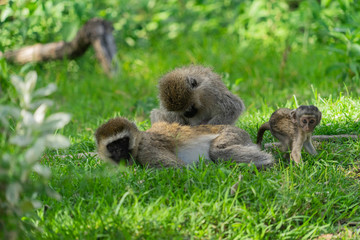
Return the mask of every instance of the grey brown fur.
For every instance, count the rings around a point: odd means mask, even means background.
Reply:
[[[153,109],[150,116],[152,123],[163,121],[171,123],[176,122],[183,125],[192,125],[209,124],[213,125],[224,124],[234,124],[238,118],[245,109],[244,103],[241,99],[230,92],[222,81],[220,76],[212,71],[212,69],[203,66],[192,65],[180,68],[177,68],[163,76],[159,81],[158,87],[159,91],[160,109]]]
[[[280,148],[283,151],[291,150],[291,158],[298,164],[301,160],[301,150],[303,146],[306,151],[315,156],[317,153],[312,143],[311,137],[315,127],[321,122],[321,113],[317,107],[311,105],[309,106],[301,106],[294,110],[286,108],[281,108],[275,111],[271,116],[269,122],[264,123],[258,130],[257,143],[260,147],[263,137],[263,135],[266,130],[270,130],[271,134],[279,140],[281,145]]]
[[[116,152],[129,152],[132,158],[126,159],[131,165],[134,161],[143,166],[153,167],[157,168],[164,167],[181,167],[198,161],[201,155],[208,156],[210,160],[215,162],[226,161],[233,161],[237,163],[250,163],[254,164],[259,168],[271,166],[274,161],[271,155],[259,149],[257,145],[253,144],[248,133],[243,130],[233,126],[225,125],[217,125],[183,126],[176,123],[169,123],[163,122],[155,123],[151,128],[144,132],[137,129],[136,125],[124,118],[114,118],[99,127],[95,134],[98,153],[102,159],[118,163],[120,159],[113,158],[114,153],[109,151],[108,145],[123,139],[129,139],[129,145],[128,149],[122,150],[116,149]],[[126,146],[120,144],[119,147]],[[199,151],[200,155],[196,155]]]

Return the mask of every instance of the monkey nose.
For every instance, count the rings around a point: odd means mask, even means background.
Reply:
[[[311,129],[307,126],[303,129],[307,132],[311,132]]]

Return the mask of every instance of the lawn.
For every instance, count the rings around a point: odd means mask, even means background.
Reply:
[[[56,150],[46,150],[41,160],[41,164],[50,168],[52,174],[48,186],[61,195],[61,199],[55,199],[42,192],[36,198],[46,206],[38,208],[34,213],[22,218],[23,223],[36,226],[24,232],[27,238],[44,239],[331,239],[324,236],[342,239],[360,239],[360,141],[350,139],[337,139],[333,141],[316,142],[317,156],[302,153],[303,164],[296,166],[288,162],[276,149],[270,150],[276,160],[274,167],[266,170],[258,170],[252,166],[227,163],[215,165],[202,163],[182,169],[148,169],[137,166],[127,167],[109,164],[90,154],[95,151],[94,134],[97,127],[112,117],[123,116],[135,122],[142,131],[150,127],[149,112],[158,105],[157,94],[157,81],[162,75],[176,67],[195,63],[209,66],[222,76],[225,83],[232,92],[242,98],[247,108],[235,125],[248,131],[254,141],[260,125],[268,120],[272,112],[281,107],[295,108],[300,105],[314,104],[322,111],[322,122],[315,130],[314,135],[360,134],[360,79],[341,68],[331,70],[335,63],[352,63],[360,70],[358,58],[346,58],[330,49],[329,44],[309,39],[308,43],[294,41],[287,52],[285,42],[268,41],[249,38],[242,40],[236,35],[218,31],[211,35],[203,30],[193,36],[189,33],[173,38],[152,37],[149,41],[132,46],[121,40],[118,45],[119,74],[112,78],[105,76],[91,49],[78,59],[32,64],[23,66],[7,63],[6,73],[24,76],[30,69],[38,72],[38,89],[54,82],[59,88],[52,97],[54,104],[48,113],[65,112],[72,114],[70,123],[56,132],[70,138],[70,148]],[[9,91],[2,96],[1,104],[13,103],[16,95],[14,89],[7,85],[1,86]],[[12,148],[2,138],[0,150],[12,152]],[[267,132],[264,138],[265,143],[277,141]],[[239,183],[235,193],[231,194],[231,188],[235,183]],[[36,182],[39,176],[32,174],[32,181]]]
[[[324,234],[332,234],[346,237],[358,234],[358,226],[360,219],[359,162],[360,142],[346,139],[330,142],[322,142],[317,145],[318,155],[314,157],[303,153],[303,165],[296,167],[290,164],[277,152],[273,152],[278,163],[273,168],[260,172],[251,167],[228,164],[195,166],[187,169],[170,169],[156,170],[137,167],[128,168],[118,167],[103,162],[95,157],[80,157],[76,154],[95,151],[93,134],[97,126],[113,116],[124,116],[134,121],[143,130],[149,128],[149,111],[157,105],[156,94],[156,82],[161,74],[183,64],[192,63],[188,58],[175,60],[172,55],[176,56],[186,49],[172,49],[164,52],[161,45],[153,48],[154,54],[127,49],[124,57],[119,53],[122,64],[121,75],[111,80],[101,73],[101,69],[89,70],[68,71],[70,65],[79,64],[74,61],[46,64],[40,76],[46,84],[55,80],[59,87],[55,100],[57,110],[72,113],[72,122],[61,132],[72,140],[70,149],[59,151],[48,151],[42,163],[50,168],[53,173],[50,186],[62,196],[60,202],[44,196],[40,199],[51,208],[45,212],[39,209],[36,225],[42,228],[42,232],[35,232],[35,236],[41,238],[75,238],[86,239],[109,238],[172,239],[176,238],[279,239],[310,238]],[[220,59],[245,57],[241,54],[231,53],[232,49],[219,48],[214,42],[217,58],[196,62],[210,66],[224,76],[229,86],[238,79],[242,79],[240,83],[232,86],[232,91],[242,97],[248,110],[238,121],[236,125],[248,131],[254,140],[258,128],[277,107],[295,107],[301,104],[313,104],[319,107],[324,115],[322,121],[315,131],[315,135],[358,134],[360,127],[360,102],[355,84],[351,86],[330,76],[316,77],[321,75],[321,67],[306,71],[307,66],[326,65],[327,53],[323,49],[306,52],[292,53],[302,59],[314,59],[301,69],[294,68],[302,61],[294,57],[289,59],[289,75],[294,74],[286,83],[279,83],[274,76],[271,81],[266,79],[276,75],[276,58],[268,56],[255,61],[251,55],[236,67],[231,68]],[[238,182],[239,174],[243,177],[234,196],[230,194],[231,186]],[[89,52],[90,64],[83,63],[85,68],[97,63]],[[273,142],[273,138],[267,133],[264,142]],[[273,65],[273,68],[263,69],[264,64]],[[209,52],[209,48],[204,47],[198,52]],[[50,70],[54,67],[58,69],[57,74]],[[171,51],[171,55],[159,55]],[[275,89],[282,84],[287,87]],[[245,69],[253,69],[248,74]],[[306,79],[296,82],[296,78]]]

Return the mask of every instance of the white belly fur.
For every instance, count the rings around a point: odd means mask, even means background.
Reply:
[[[184,161],[186,164],[190,164],[194,163],[199,162],[199,157],[210,160],[209,152],[210,146],[211,141],[216,138],[219,134],[213,134],[209,135],[204,135],[190,140],[187,144],[180,146],[178,150],[177,151],[177,157]]]

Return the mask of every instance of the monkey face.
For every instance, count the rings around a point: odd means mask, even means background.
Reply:
[[[313,131],[317,124],[317,120],[315,116],[311,115],[304,115],[300,117],[299,121],[299,125],[304,132],[308,133],[313,132]]]
[[[195,116],[197,114],[198,110],[195,106],[195,104],[194,104],[186,110],[185,111],[183,114],[186,118],[191,118]]]
[[[307,106],[301,105],[300,107],[295,110],[291,111],[290,115],[293,123],[297,123],[300,127],[305,133],[309,133],[313,132],[314,128],[320,123],[322,114],[321,113],[317,107],[312,105]]]
[[[129,140],[129,137],[125,137],[121,138],[109,143],[106,147],[110,155],[109,157],[116,163],[120,163],[121,160],[130,160]]]

